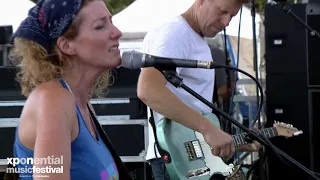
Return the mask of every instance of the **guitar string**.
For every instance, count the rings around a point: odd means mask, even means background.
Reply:
[[[239,147],[239,146],[251,144],[247,142],[244,140],[244,138],[246,135],[246,133],[240,133],[242,134],[234,135],[233,136],[233,143],[235,147]],[[269,131],[270,129],[272,133],[274,135],[276,134],[271,130],[273,130],[272,128],[268,129],[270,128],[266,129],[265,129],[261,131],[261,134],[264,134],[267,138],[266,130],[270,137],[271,135]],[[210,145],[205,141],[198,141],[200,146],[203,147],[210,147]]]
[[[236,144],[241,144],[245,145],[249,143],[244,140],[246,134],[239,134],[234,136],[233,137],[233,143]],[[209,144],[205,141],[199,141],[200,145],[204,145]]]
[[[241,134],[233,137],[233,143],[237,146],[251,144],[249,143],[244,140],[245,136],[245,134]],[[199,141],[200,145],[204,145],[209,144],[205,141]]]
[[[203,147],[207,146],[211,146],[209,144],[204,141],[200,141],[200,146],[205,146]],[[245,142],[245,144],[243,143],[239,143],[239,145],[235,143],[233,144],[237,147],[242,145],[246,145],[250,143]]]
[[[233,144],[237,147],[244,145],[246,145],[251,144],[247,142],[243,139],[245,138],[240,136],[243,136],[241,135],[236,137],[235,136],[233,140]],[[205,141],[199,141],[200,146],[209,146],[209,144]]]
[[[239,141],[240,143],[238,144],[244,144],[242,145],[250,144],[244,140],[242,139],[245,138],[246,134],[247,133],[240,133],[242,134],[234,135],[233,137],[234,139],[232,140],[237,142],[236,143]],[[272,137],[268,129],[267,131],[267,135],[265,131],[265,130],[260,133],[263,134],[267,137],[269,135],[271,137]],[[208,143],[205,141],[199,141],[200,143],[200,145],[205,145]],[[271,131],[274,136],[276,134],[272,131]],[[240,142],[243,141],[245,142]],[[235,142],[234,143],[235,145]]]

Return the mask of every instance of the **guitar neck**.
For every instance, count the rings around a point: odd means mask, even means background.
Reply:
[[[248,144],[247,140],[246,142],[247,133],[239,133],[241,134],[232,135],[234,146],[237,147]],[[267,138],[270,138],[278,136],[278,132],[276,128],[274,127],[270,127],[272,128],[267,128],[259,130],[258,133]]]

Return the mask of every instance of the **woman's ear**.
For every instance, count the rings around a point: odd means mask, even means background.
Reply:
[[[70,56],[75,54],[75,52],[74,47],[73,47],[71,42],[65,38],[63,37],[59,37],[57,40],[57,45],[60,50],[61,51],[65,54],[67,55],[71,55]]]

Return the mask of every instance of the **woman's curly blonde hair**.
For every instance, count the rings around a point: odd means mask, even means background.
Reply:
[[[49,55],[45,49],[37,43],[33,41],[27,39],[21,38],[15,38],[14,42],[14,46],[10,52],[10,58],[14,64],[18,64],[19,70],[17,74],[17,79],[21,86],[22,94],[27,97],[33,89],[42,83],[58,78],[62,78],[65,74],[63,68],[71,59],[71,57],[61,52],[55,43],[52,48],[52,53]],[[103,92],[109,85],[109,80],[112,71],[108,70],[101,75],[97,80],[89,96],[91,97],[94,95],[98,97],[103,97]],[[73,22],[68,29],[62,36],[68,39],[72,39],[76,37],[78,33],[78,28],[81,22],[81,16]],[[93,0],[84,0],[81,8],[87,3]]]

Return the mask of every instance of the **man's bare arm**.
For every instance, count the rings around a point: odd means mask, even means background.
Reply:
[[[209,120],[202,116],[201,114],[185,104],[174,94],[164,85],[168,82],[161,73],[157,69],[151,68],[145,68],[141,71],[138,83],[138,97],[147,105],[152,109],[168,118],[186,126],[199,132],[204,132],[206,128],[212,124]]]

